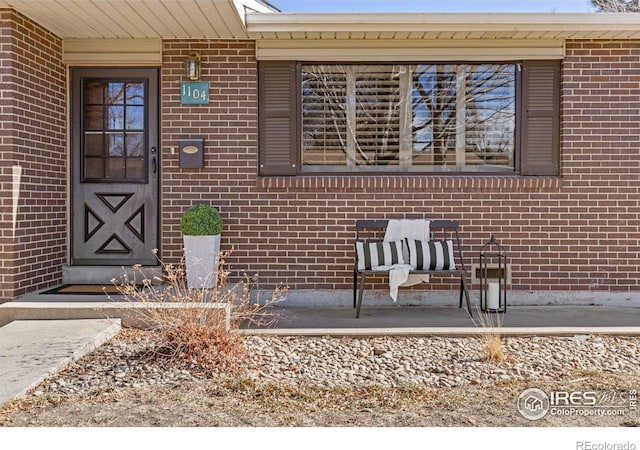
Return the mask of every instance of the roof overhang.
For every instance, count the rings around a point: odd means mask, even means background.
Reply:
[[[519,58],[547,59],[563,57],[565,40],[586,39],[640,39],[640,13],[587,13],[577,14],[555,13],[436,13],[296,14],[280,13],[266,0],[0,0],[0,8],[12,8],[63,39],[65,61],[71,63],[125,62],[136,61],[151,64],[161,61],[161,39],[255,39],[257,59],[281,59],[330,61],[369,60],[405,60],[432,58],[440,60],[473,59],[493,60]]]
[[[247,12],[262,13],[271,13],[276,11],[269,3],[258,0],[95,0],[0,0],[0,8],[11,8],[44,27],[62,39],[242,39],[248,38],[244,21]]]
[[[256,56],[260,60],[345,61],[477,60],[492,61],[523,59],[560,59],[564,57],[565,41],[571,39],[640,39],[640,14],[557,14],[553,13],[535,14],[480,13],[432,14],[409,14],[248,14],[246,20],[248,36],[256,40]]]
[[[435,13],[423,13],[409,14],[401,13],[379,14],[260,14],[248,13],[246,19],[247,32],[250,37],[257,40],[313,40],[317,39],[358,40],[464,40],[471,39],[492,40],[509,39],[522,40],[533,39],[556,40],[579,39],[640,39],[640,13],[581,13],[577,14],[559,13]]]
[[[640,39],[640,13],[582,13],[578,14],[556,13],[373,13],[296,14],[280,13],[266,0],[0,0],[0,8],[12,8],[64,39],[263,39],[292,40],[334,39],[341,40],[382,39],[402,40],[515,39]]]

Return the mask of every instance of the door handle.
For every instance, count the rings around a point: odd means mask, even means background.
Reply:
[[[152,173],[155,174],[157,173],[157,160],[155,156],[153,157],[152,158],[152,162],[151,160],[152,166]]]

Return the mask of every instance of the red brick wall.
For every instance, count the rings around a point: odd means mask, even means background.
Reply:
[[[259,272],[264,287],[285,281],[292,289],[346,289],[350,287],[355,220],[362,218],[421,217],[457,219],[461,222],[466,266],[476,262],[480,248],[493,233],[507,249],[512,267],[513,289],[527,290],[637,291],[640,280],[638,182],[640,171],[640,42],[567,42],[562,79],[562,178],[398,176],[257,178],[256,65],[252,42],[166,41],[162,74],[163,134],[163,256],[175,262],[181,254],[181,238],[178,225],[181,213],[194,202],[208,202],[221,208],[225,223],[223,249],[235,248],[229,264],[232,271]],[[185,56],[192,50],[200,51],[203,61],[203,80],[210,82],[211,102],[205,106],[180,106],[179,89]],[[171,152],[179,137],[191,135],[205,137],[205,169],[201,171],[179,171],[177,154]],[[443,287],[436,281],[427,288]]]
[[[640,41],[591,42],[567,42],[562,79],[562,178],[399,176],[257,178],[257,76],[253,41],[165,41],[162,72],[162,254],[166,261],[177,261],[181,256],[180,214],[193,203],[208,202],[219,207],[225,220],[223,249],[235,248],[229,264],[233,272],[259,273],[263,288],[283,281],[293,289],[347,289],[351,286],[354,222],[360,218],[405,217],[451,218],[461,221],[467,266],[476,261],[480,246],[494,233],[509,252],[514,290],[637,291],[640,274],[639,190],[640,160]],[[65,71],[61,61],[61,40],[16,13],[0,11],[0,122],[0,302],[59,282],[66,254],[67,186]],[[180,106],[179,89],[185,57],[194,49],[202,53],[204,81],[210,82],[210,105]],[[205,137],[205,169],[186,171],[178,169],[177,140],[185,135]],[[12,221],[12,169],[18,166],[22,169],[15,236]],[[426,288],[443,287],[437,281]]]
[[[61,60],[61,40],[22,15],[3,9],[0,13],[0,200],[0,302],[14,298],[27,292],[47,287],[60,281],[62,265],[65,261],[67,225],[66,201],[67,193],[66,118],[66,97],[65,70]],[[14,234],[12,189],[13,172],[18,166],[21,171],[17,212]]]
[[[223,234],[223,249],[228,249],[232,242],[237,247],[233,259],[233,267],[247,266],[246,254],[253,236],[248,236],[245,218],[256,213],[255,200],[257,156],[257,117],[256,66],[253,42],[219,41],[166,41],[163,48],[162,85],[162,170],[161,174],[162,194],[162,253],[165,259],[172,261],[179,260],[182,252],[182,238],[179,228],[180,216],[191,205],[202,201],[220,207],[225,223]],[[209,81],[211,102],[207,105],[180,105],[180,82],[184,80],[184,60],[191,51],[199,51],[202,58],[202,81]],[[205,137],[205,169],[180,171],[177,150],[179,137]],[[261,247],[272,244],[262,237],[257,244]]]
[[[558,197],[559,218],[564,229],[557,244],[562,256],[561,272],[566,274],[560,281],[560,286],[567,285],[574,289],[592,289],[617,291],[638,290],[640,280],[640,185],[638,181],[640,174],[640,40],[607,42],[589,41],[569,42],[566,47],[567,55],[563,65],[562,92],[564,105],[563,116],[562,155],[564,186]]]

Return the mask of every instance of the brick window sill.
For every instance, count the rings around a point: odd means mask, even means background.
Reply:
[[[257,188],[269,191],[353,191],[380,192],[453,191],[464,192],[491,191],[496,192],[531,191],[536,192],[557,191],[562,188],[563,182],[561,177],[494,176],[400,176],[385,176],[372,175],[368,176],[308,176],[278,177],[257,177]]]

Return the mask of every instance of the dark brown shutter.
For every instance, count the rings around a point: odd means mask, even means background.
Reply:
[[[522,175],[541,176],[556,176],[560,174],[560,126],[559,122],[560,102],[560,61],[529,61],[522,64],[522,130],[520,159],[521,157],[520,171]]]
[[[296,94],[297,90],[295,62],[283,61],[259,62],[259,84],[258,91],[259,113],[259,174],[264,176],[287,175],[296,175],[297,147],[297,109]]]

